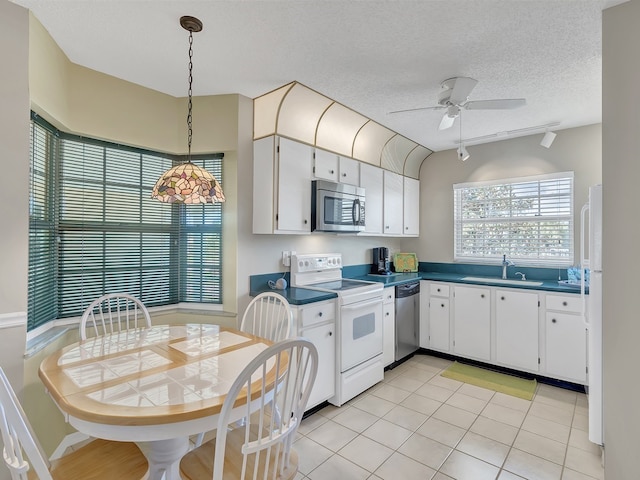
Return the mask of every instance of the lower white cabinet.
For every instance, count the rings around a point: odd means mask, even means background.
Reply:
[[[297,335],[307,338],[317,347],[319,359],[317,376],[307,405],[307,410],[334,396],[335,392],[336,366],[335,301],[318,302],[299,306],[292,306]]]
[[[532,371],[538,371],[539,363],[539,352],[538,337],[539,325],[539,302],[538,293],[510,290],[495,289],[496,343],[496,360],[500,363],[515,368],[520,368]]]
[[[428,334],[428,348],[435,350],[446,352],[450,352],[450,286],[443,283],[430,283],[428,288],[421,289],[425,297],[429,298],[428,304],[428,308],[420,311],[428,311],[428,325],[425,329]],[[428,297],[425,292],[429,293]],[[421,332],[423,327],[421,324]]]
[[[532,373],[585,385],[587,381],[587,340],[580,295],[524,289],[484,286],[424,280],[421,285],[420,347],[429,349]]]
[[[552,376],[583,384],[587,384],[587,334],[585,324],[581,312],[580,297],[548,294],[546,298],[545,334],[546,340],[546,371]]]
[[[481,360],[489,361],[491,353],[491,314],[490,289],[483,287],[465,286],[455,285],[454,290],[454,332],[453,341],[455,354]]]
[[[383,302],[383,363],[385,367],[391,364],[395,361],[395,290],[392,286],[384,289]]]

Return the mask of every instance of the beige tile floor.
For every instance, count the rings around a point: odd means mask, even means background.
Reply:
[[[341,407],[328,406],[303,420],[294,445],[300,457],[299,471],[295,480],[366,479],[501,480],[591,480],[604,478],[599,447],[587,441],[588,410],[586,394],[539,384],[532,402],[442,377],[439,373],[450,365],[450,361],[426,355],[417,355],[384,375],[384,381],[373,387]]]

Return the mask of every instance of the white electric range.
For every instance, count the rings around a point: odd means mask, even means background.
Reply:
[[[336,394],[328,401],[333,404],[339,406],[382,380],[384,373],[382,354],[383,344],[382,323],[383,283],[342,278],[342,254],[302,254],[291,256],[291,286],[336,293],[338,297],[338,304],[336,320],[337,329],[336,348]]]

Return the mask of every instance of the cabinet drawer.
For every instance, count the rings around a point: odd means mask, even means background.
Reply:
[[[432,283],[431,285],[430,283],[430,295],[433,296],[445,297],[449,297],[449,292],[450,288],[449,285],[440,284],[436,283]]]
[[[335,318],[335,305],[333,301],[329,303],[322,303],[315,305],[306,306],[299,309],[299,314],[300,328],[308,327],[308,326],[332,320]]]
[[[548,294],[546,297],[546,306],[547,310],[561,311],[566,312],[581,313],[582,309],[581,297],[578,295],[552,295]]]
[[[383,302],[384,304],[393,303],[395,299],[395,288],[393,287],[388,287],[384,289],[383,294]]]

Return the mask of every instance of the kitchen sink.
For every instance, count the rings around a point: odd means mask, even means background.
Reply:
[[[482,282],[499,284],[514,285],[540,286],[544,283],[541,281],[534,281],[515,279],[504,279],[492,277],[478,277],[468,276],[461,279],[465,281]]]

